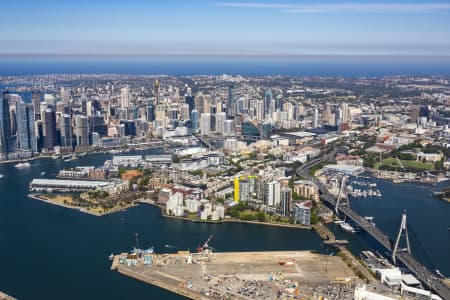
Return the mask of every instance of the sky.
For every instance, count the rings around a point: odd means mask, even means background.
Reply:
[[[50,0],[6,0],[1,3],[0,32],[0,56],[43,55],[83,56],[134,55],[266,56],[416,56],[430,57],[450,56],[450,1],[434,0],[423,1],[349,0],[344,1],[300,0],[253,0],[235,1],[219,0],[166,0],[162,1],[142,0],[82,0],[72,1]]]

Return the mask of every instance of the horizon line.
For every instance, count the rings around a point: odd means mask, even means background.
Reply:
[[[374,59],[385,58],[412,59],[412,58],[423,59],[450,59],[450,54],[438,54],[434,55],[430,54],[314,54],[310,53],[300,54],[251,54],[247,53],[243,54],[237,53],[222,53],[218,54],[206,53],[191,54],[157,53],[93,53],[0,53],[0,58],[65,58],[128,58],[175,58],[173,57],[182,58],[275,58],[279,59],[324,58],[355,58],[353,59],[368,58]]]

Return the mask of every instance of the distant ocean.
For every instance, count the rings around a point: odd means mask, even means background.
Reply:
[[[20,58],[16,57],[0,57],[0,75],[18,75],[64,73],[70,74],[79,73],[98,73],[176,75],[182,76],[203,74],[207,75],[228,74],[254,75],[324,76],[363,77],[375,77],[393,75],[450,75],[450,59],[431,59],[421,60],[409,58],[399,59],[376,58],[372,59],[350,58],[284,58],[186,58],[172,57],[152,58],[144,58],[140,57],[134,58],[77,57],[73,58],[29,57]]]

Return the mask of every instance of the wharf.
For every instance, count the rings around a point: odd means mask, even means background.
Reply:
[[[140,259],[126,253],[114,257],[111,268],[122,274],[159,287],[192,299],[222,299],[226,298],[241,299],[273,299],[291,297],[295,296],[306,299],[313,299],[313,295],[321,294],[329,299],[352,299],[355,285],[359,281],[354,272],[341,257],[317,254],[306,251],[237,252],[219,253],[190,253],[186,251],[173,254],[146,254]]]
[[[336,246],[341,245],[346,245],[349,243],[348,240],[336,240],[334,233],[327,228],[324,224],[320,223],[317,224],[312,226],[317,233],[324,242],[324,244],[328,245],[332,245]]]

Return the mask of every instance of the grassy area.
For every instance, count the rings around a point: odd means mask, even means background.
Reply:
[[[323,168],[326,165],[331,163],[328,161],[324,161],[326,162],[322,162],[313,166],[309,169],[309,175],[311,176],[315,176],[316,171],[317,171]]]
[[[70,207],[83,209],[92,213],[99,214],[108,213],[106,212],[114,211],[133,206],[133,203],[117,202],[109,204],[108,206],[102,205],[103,203],[97,201],[88,197],[84,197],[84,200],[77,197],[72,194],[43,194],[38,196],[41,198],[47,200],[57,205],[61,205]]]
[[[400,160],[401,163],[404,167],[409,168],[418,169],[429,170],[433,170],[434,168],[434,164],[430,163],[425,163],[412,160]],[[383,160],[382,161],[382,165],[387,165],[395,167],[400,167],[400,165],[396,159],[391,157]],[[378,163],[374,166],[379,169],[379,163]]]

